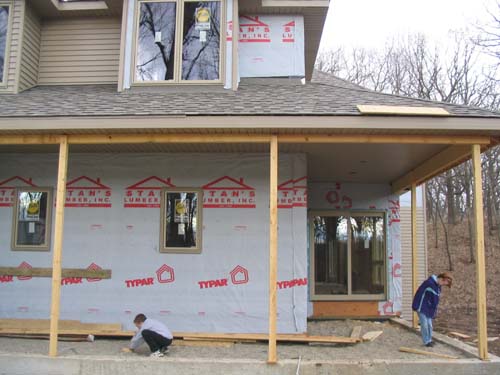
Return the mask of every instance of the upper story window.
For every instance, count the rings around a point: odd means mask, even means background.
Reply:
[[[0,85],[4,84],[6,80],[6,76],[7,56],[8,33],[9,27],[9,21],[10,5],[4,5],[0,0]]]
[[[222,19],[222,0],[209,1],[171,0],[138,1],[134,71],[134,83],[143,83],[221,82],[221,69]]]

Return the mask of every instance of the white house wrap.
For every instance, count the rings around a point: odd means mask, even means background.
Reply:
[[[99,268],[112,270],[112,278],[108,280],[91,280],[83,278],[68,278],[62,280],[61,319],[77,319],[89,322],[121,322],[125,328],[132,328],[133,315],[141,312],[164,321],[175,331],[266,332],[268,327],[269,159],[267,155],[234,154],[71,154],[69,161],[63,252],[63,268]],[[305,332],[307,319],[306,160],[304,155],[280,155],[279,172],[279,213],[278,330],[282,332]],[[202,254],[175,254],[159,252],[160,223],[159,188],[170,187],[203,187],[204,197],[202,244]],[[9,277],[0,282],[0,300],[10,302],[0,304],[0,316],[4,318],[48,318],[50,305],[50,278],[27,278]],[[54,154],[24,155],[2,155],[0,167],[0,198],[10,197],[14,186],[30,184],[41,187],[55,187],[58,156]],[[0,231],[0,264],[5,267],[51,267],[52,254],[48,252],[10,250],[10,230]],[[4,229],[12,227],[12,206],[8,201],[0,209],[0,224]]]

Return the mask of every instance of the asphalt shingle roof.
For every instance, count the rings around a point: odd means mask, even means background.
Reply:
[[[299,116],[310,115],[361,115],[355,105],[384,105],[430,107],[443,107],[452,115],[462,117],[500,117],[500,113],[475,108],[421,100],[374,92],[337,78],[326,80],[319,77],[323,83],[314,82],[301,85],[286,83],[274,85],[242,82],[238,91],[188,88],[161,90],[132,90],[128,92],[118,93],[115,85],[95,85],[39,86],[16,95],[0,95],[0,117],[79,116],[122,116],[145,115],[295,115]]]

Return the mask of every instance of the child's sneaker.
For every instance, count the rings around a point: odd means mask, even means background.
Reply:
[[[167,346],[165,347],[160,348],[160,349],[159,351],[164,354],[168,353],[169,352],[169,348]]]
[[[156,351],[150,354],[150,357],[163,357],[164,355],[164,353],[159,350]]]

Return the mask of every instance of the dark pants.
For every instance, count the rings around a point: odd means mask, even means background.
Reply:
[[[153,331],[149,330],[143,330],[142,332],[142,336],[145,341],[149,347],[151,351],[151,352],[155,352],[161,349],[167,348],[172,342],[172,340],[162,336],[159,334]]]

